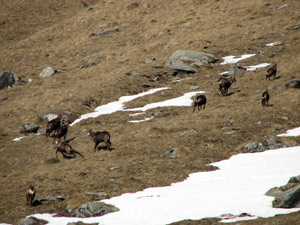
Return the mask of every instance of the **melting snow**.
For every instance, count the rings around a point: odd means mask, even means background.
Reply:
[[[81,121],[89,118],[93,118],[97,117],[101,115],[114,113],[115,112],[124,110],[124,103],[128,102],[140,97],[147,95],[152,94],[159,91],[168,89],[170,88],[155,88],[157,89],[152,89],[145,92],[140,93],[136,95],[120,97],[118,101],[112,102],[102,106],[97,107],[94,112],[86,114],[80,116],[80,118],[74,121],[70,126],[72,126]]]
[[[244,54],[246,55],[236,56],[228,56],[221,58],[223,59],[223,63],[222,61],[221,65],[229,64],[233,64],[238,62],[239,61],[255,56],[255,54]]]
[[[130,123],[137,123],[151,120],[155,117],[149,117],[151,118],[146,118],[142,120],[137,120],[127,121]]]
[[[244,67],[248,70],[246,71],[257,71],[255,70],[260,69],[268,66],[272,64],[269,63],[263,63],[253,66],[248,66]]]
[[[22,139],[28,137],[26,136],[21,136],[23,137],[14,138],[13,141],[20,141]]]
[[[252,219],[259,217],[267,217],[299,211],[300,209],[281,209],[272,207],[272,203],[273,197],[266,196],[265,193],[271,188],[280,186],[286,184],[290,177],[299,174],[300,166],[299,162],[300,154],[300,147],[291,147],[257,153],[246,153],[233,156],[230,159],[210,164],[220,169],[214,171],[193,173],[183,182],[174,183],[169,186],[148,188],[136,193],[128,193],[102,201],[108,204],[112,204],[120,209],[120,211],[108,214],[100,217],[82,218],[53,217],[53,214],[36,214],[35,217],[49,221],[49,225],[64,225],[70,222],[81,221],[85,223],[99,223],[103,225],[122,225],[126,224],[131,225],[162,225],[187,219],[196,220],[213,217],[220,217],[225,214],[239,215],[247,212],[252,217],[233,217],[233,219],[223,219],[223,222],[230,222],[239,220]]]
[[[300,136],[300,127],[297,128],[289,130],[286,131],[286,133],[277,135],[277,136],[282,137],[291,137]]]

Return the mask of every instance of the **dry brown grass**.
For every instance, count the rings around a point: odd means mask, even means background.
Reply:
[[[32,83],[0,91],[0,115],[2,119],[0,127],[0,222],[15,223],[24,216],[38,212],[55,212],[65,215],[65,207],[72,201],[86,201],[90,198],[83,191],[106,191],[111,197],[127,192],[135,192],[151,186],[163,186],[184,179],[191,172],[212,170],[208,163],[224,159],[241,152],[241,146],[256,139],[262,141],[286,130],[300,125],[298,112],[300,104],[299,91],[284,88],[286,82],[299,77],[299,31],[289,29],[300,22],[295,13],[300,10],[296,0],[288,1],[289,7],[282,10],[276,10],[285,2],[278,0],[267,2],[263,0],[247,1],[232,0],[206,1],[185,0],[181,1],[142,0],[123,3],[115,1],[85,1],[89,7],[84,7],[80,1],[24,1],[2,1],[0,8],[0,51],[0,71],[12,71],[25,79],[33,79]],[[34,122],[44,127],[43,115],[50,112],[71,111],[75,117],[92,111],[95,107],[117,100],[120,96],[136,94],[148,89],[140,87],[144,82],[156,87],[168,87],[172,89],[130,101],[125,107],[138,107],[150,103],[177,97],[189,91],[189,85],[199,85],[201,90],[208,91],[206,111],[192,113],[192,107],[170,107],[153,109],[137,117],[129,117],[129,112],[120,112],[82,121],[69,129],[68,137],[77,136],[72,145],[87,158],[70,160],[60,158],[60,162],[54,163],[55,147],[44,135],[31,135],[20,142],[12,142],[13,138],[21,136],[18,131],[25,123]],[[166,68],[154,69],[151,65],[163,65],[169,56],[177,49],[195,50],[213,52],[220,58],[224,56],[257,53],[255,57],[240,62],[241,65],[254,65],[265,62],[277,62],[280,79],[273,81],[265,81],[265,70],[241,73],[230,90],[233,94],[223,98],[217,89],[218,73],[228,70],[231,65],[218,65],[201,67],[198,73],[181,77],[191,79],[172,84],[172,71]],[[63,202],[47,203],[31,208],[25,206],[25,191],[27,183],[33,183],[37,190],[37,198],[53,195],[63,195],[67,200]],[[96,130],[108,130],[112,136],[112,151],[101,150],[94,153],[92,140],[85,135],[88,128]],[[298,224],[300,213],[247,222],[239,222],[239,224]],[[87,55],[104,52],[97,60],[98,64],[78,70]],[[66,70],[43,80],[37,76],[45,66]],[[260,94],[268,87],[270,91],[272,107],[261,108]],[[146,77],[132,76],[132,72],[144,73],[154,79],[156,72],[165,72],[160,81],[152,82]],[[119,33],[107,36],[91,36],[91,33],[116,28],[120,29]],[[127,120],[147,118],[158,112],[162,112],[151,121],[131,125]],[[177,148],[178,158],[172,159],[160,156],[171,148]],[[195,222],[181,222],[181,224],[217,224],[217,219],[207,219]],[[263,46],[274,41],[282,41],[283,45],[269,48]],[[157,58],[150,66],[144,62],[151,57]],[[233,135],[225,135],[233,128],[240,128]],[[227,120],[234,120],[231,126],[223,125]],[[263,124],[255,125],[255,120],[260,120]],[[299,138],[293,138],[292,142],[299,143]],[[111,172],[113,166],[121,167]],[[290,120],[281,120],[286,115]],[[220,38],[220,34],[226,34],[225,38]],[[187,21],[191,26],[184,26]],[[85,102],[90,101],[90,108]],[[96,7],[89,11],[90,6]],[[94,59],[88,59],[91,64]]]

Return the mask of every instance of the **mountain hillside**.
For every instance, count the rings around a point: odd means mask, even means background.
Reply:
[[[50,1],[36,0],[1,0],[0,5],[0,72],[11,71],[23,79],[25,83],[0,90],[0,194],[0,222],[14,224],[27,215],[46,212],[67,215],[66,205],[88,202],[91,197],[84,192],[106,192],[111,197],[130,192],[135,192],[148,187],[168,185],[185,179],[191,172],[215,170],[209,164],[242,152],[242,146],[254,141],[263,142],[289,129],[300,126],[299,113],[300,102],[299,89],[286,88],[286,83],[300,79],[300,26],[300,6],[297,0],[256,0],[250,1],[230,0],[185,0],[181,1],[167,0],[137,0],[133,1],[97,0],[54,0]],[[136,99],[125,104],[127,108],[141,107],[147,104],[175,98],[192,91],[205,91],[207,100],[206,110],[193,112],[193,107],[167,107],[151,109],[140,115],[132,117],[133,112],[120,111],[84,120],[68,128],[67,138],[76,137],[70,144],[86,158],[65,159],[61,155],[55,156],[56,146],[52,139],[45,136],[46,123],[44,116],[50,113],[68,115],[71,123],[82,115],[93,111],[96,107],[116,101],[123,96],[135,95],[151,89],[164,87],[168,89]],[[187,50],[211,53],[218,57],[218,62],[199,66],[196,73],[184,73],[175,71],[164,65],[175,50]],[[230,95],[222,97],[217,81],[221,73],[229,70],[232,65],[243,67],[257,65],[263,63],[277,64],[277,79],[266,80],[267,67],[251,71],[241,70],[235,75],[236,81],[229,90]],[[241,221],[234,224],[300,224],[300,212],[252,221]],[[25,194],[28,184],[33,184],[37,190],[36,199],[52,195],[65,197],[65,201],[47,202],[34,207],[26,207]],[[101,148],[94,153],[94,143],[87,133],[89,129],[96,131],[108,130],[111,135],[111,151]],[[245,54],[256,54],[252,57],[233,64],[222,65],[222,57],[231,55],[238,56]],[[29,123],[40,125],[40,135],[19,133],[23,126]],[[218,224],[218,219],[213,218],[199,221],[182,221],[177,224]],[[261,107],[261,95],[268,88],[270,95],[269,107]],[[51,77],[43,78],[38,75],[47,67],[51,67],[57,71]],[[299,145],[300,138],[276,138],[290,145]],[[172,158],[163,155],[172,148],[176,149],[176,155]],[[129,123],[130,120],[142,120],[151,116],[153,120],[137,123]],[[19,141],[12,140],[22,136],[27,136]],[[275,46],[269,47],[265,45],[275,42]]]

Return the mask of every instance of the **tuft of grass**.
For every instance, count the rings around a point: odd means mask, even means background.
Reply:
[[[59,158],[50,158],[52,159],[47,159],[46,162],[48,164],[55,164],[61,162]]]

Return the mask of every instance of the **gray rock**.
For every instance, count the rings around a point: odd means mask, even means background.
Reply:
[[[230,135],[235,133],[237,132],[233,130],[231,131],[224,132],[224,135]]]
[[[104,54],[104,52],[100,52],[98,53],[92,54],[85,57],[84,60],[88,60],[102,55]]]
[[[113,212],[119,211],[119,209],[113,206],[102,203],[93,202],[89,202],[84,204],[83,204],[73,209],[72,208],[68,208],[67,210],[70,214],[71,216],[83,218],[88,217],[100,216]]]
[[[59,116],[56,114],[47,114],[43,116],[45,117],[44,118],[45,122],[49,122],[50,121],[57,118]]]
[[[257,119],[254,123],[257,125],[263,124],[262,123],[262,122],[258,120]]]
[[[22,219],[21,219],[18,224],[19,225],[43,225],[47,223],[49,223],[43,220],[40,220],[34,217],[27,217]]]
[[[152,57],[145,61],[146,64],[150,64],[151,63],[155,60],[157,59],[154,57]]]
[[[279,208],[299,208],[300,206],[300,184],[296,186],[283,192],[279,197],[276,197],[273,203],[274,203],[274,207]]]
[[[285,84],[286,88],[300,88],[300,80],[294,80]]]
[[[120,31],[119,28],[114,28],[116,29],[101,31],[103,32],[96,32],[91,34],[91,36],[107,35],[113,34],[119,32]]]
[[[283,9],[288,8],[289,4],[285,4],[281,6],[277,9],[279,10]]]
[[[299,30],[300,29],[300,25],[296,25],[291,28],[294,30]]]
[[[273,137],[271,138],[266,141],[266,146],[267,144],[266,148],[269,149],[275,149],[287,147],[290,147],[291,145],[284,143],[280,140],[277,139]]]
[[[229,126],[233,124],[233,120],[228,120],[230,121],[226,121],[224,124],[225,126]]]
[[[25,124],[23,128],[22,128],[20,132],[23,133],[37,133],[37,132],[39,128],[39,126],[34,123],[28,123],[30,124]]]
[[[282,194],[284,192],[279,189],[281,188],[275,187],[273,188],[272,188],[268,191],[267,191],[265,195],[274,197],[277,198],[275,197],[280,197]]]
[[[15,84],[16,84],[16,83],[20,78],[16,75],[14,73],[10,72],[6,71],[8,72],[3,72],[0,76],[0,90],[11,86]]]
[[[199,89],[199,86],[195,85],[192,85],[188,88],[191,90],[195,90]]]
[[[288,183],[300,183],[300,175],[298,176],[291,177]]]
[[[283,117],[281,117],[281,119],[286,121],[290,119],[289,118],[285,116]]]
[[[242,147],[242,151],[245,153],[261,152],[265,150],[265,148],[262,143],[261,143],[257,141],[249,143]]]
[[[46,201],[54,201],[59,200],[63,201],[66,199],[62,196],[57,196],[57,197],[50,195],[49,195],[46,197],[38,199],[39,202]]]
[[[213,54],[195,51],[178,50],[172,54],[167,61],[165,65],[170,68],[175,70],[191,72],[194,73],[198,71],[192,66],[196,66],[198,67],[202,65],[210,63],[214,63],[218,61],[218,57],[217,59]]]
[[[105,192],[100,192],[96,193],[90,192],[86,192],[84,193],[92,197],[93,200],[99,200],[108,199],[109,197],[109,195]]]
[[[46,67],[39,75],[39,77],[44,78],[45,78],[52,76],[55,72],[56,74],[56,70],[54,70],[54,69],[50,67]]]
[[[176,148],[171,148],[171,149],[165,152],[164,152],[162,156],[172,158],[176,158]]]
[[[230,76],[231,75],[235,75],[239,74],[241,70],[236,66],[231,66],[228,72]]]

